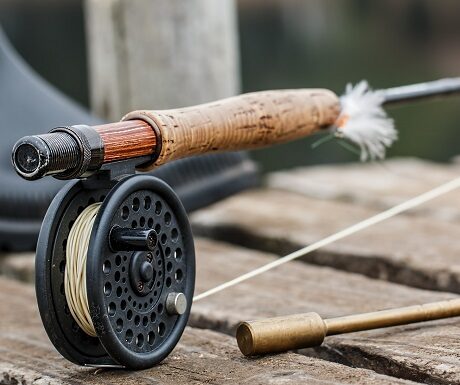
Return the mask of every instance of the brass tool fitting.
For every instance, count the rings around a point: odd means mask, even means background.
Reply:
[[[244,355],[248,356],[271,353],[303,348],[307,346],[318,346],[322,344],[327,332],[326,325],[320,316],[316,313],[308,313],[285,316],[246,322],[241,323],[238,327],[236,336],[239,348]]]
[[[245,356],[250,356],[320,346],[326,336],[368,330],[413,323],[460,316],[460,299],[452,299],[438,302],[354,315],[323,320],[317,313],[307,313],[243,322],[238,326],[236,336],[239,348]]]

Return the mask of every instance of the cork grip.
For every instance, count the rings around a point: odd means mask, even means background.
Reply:
[[[331,91],[323,89],[300,89],[298,90],[286,90],[255,92],[192,107],[158,111],[141,110],[128,113],[122,120],[142,119],[151,125],[159,134],[161,147],[154,163],[143,170],[146,170],[183,157],[206,153],[257,148],[285,142],[307,136],[334,123],[340,111],[339,98]]]

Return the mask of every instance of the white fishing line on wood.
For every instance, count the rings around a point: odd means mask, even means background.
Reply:
[[[193,299],[194,302],[198,301],[229,288],[293,260],[304,256],[323,247],[333,243],[402,213],[454,190],[460,188],[460,177],[452,180],[430,190],[369,218],[355,224],[316,242],[303,248],[258,268],[233,279],[195,296]]]
[[[94,221],[102,203],[94,203],[85,208],[75,221],[69,233],[66,246],[66,262],[64,278],[66,300],[73,317],[82,330],[87,334],[94,337],[97,336],[90,314],[87,296],[86,275],[86,265],[88,248]]]

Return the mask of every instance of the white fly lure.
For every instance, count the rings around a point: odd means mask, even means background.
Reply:
[[[367,81],[361,81],[354,87],[350,84],[347,85],[345,94],[341,98],[341,102],[342,110],[336,123],[334,128],[336,137],[347,139],[359,146],[361,153],[361,161],[372,160],[380,160],[385,158],[386,148],[390,147],[398,137],[394,124],[393,119],[389,118],[383,108],[383,104],[385,100],[384,91],[378,90],[373,91],[369,87]]]

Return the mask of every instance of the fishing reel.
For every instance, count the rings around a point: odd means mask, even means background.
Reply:
[[[148,175],[134,175],[134,168],[146,159],[137,158],[104,165],[97,173],[89,178],[72,181],[55,197],[46,214],[39,237],[36,259],[36,290],[40,314],[48,336],[56,348],[65,358],[79,365],[102,367],[122,367],[132,369],[148,368],[162,361],[173,349],[179,340],[187,323],[193,298],[195,275],[195,259],[192,233],[184,207],[170,186],[159,179]],[[88,209],[93,213],[85,218]]]

